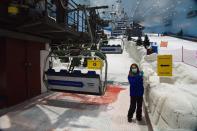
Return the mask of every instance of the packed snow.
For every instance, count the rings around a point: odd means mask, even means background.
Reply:
[[[149,115],[154,128],[157,131],[196,131],[197,129],[197,72],[197,68],[192,66],[187,65],[181,62],[173,62],[173,77],[157,77],[157,54],[146,55],[146,50],[142,47],[136,47],[139,57],[139,63],[140,67],[144,72],[145,100],[145,104],[149,111]],[[159,43],[162,41],[168,41],[168,48],[164,50],[168,50],[180,48],[183,46],[185,48],[194,50],[197,49],[197,43],[178,39],[170,37],[161,37],[151,36],[149,41]],[[130,46],[135,46],[136,43],[130,42]],[[159,50],[163,50],[160,47]],[[165,54],[164,52],[160,54]]]
[[[127,44],[123,44],[125,45],[125,50],[127,50],[122,53],[124,54],[107,54],[108,67],[109,67],[107,72],[108,74],[108,79],[109,81],[120,82],[128,82],[127,76],[128,76],[129,69],[131,64],[135,62],[135,60],[132,56],[127,53],[128,51],[128,49]],[[108,42],[110,43],[108,44],[117,45],[123,42],[121,39],[112,39]],[[117,77],[118,76],[120,77]]]

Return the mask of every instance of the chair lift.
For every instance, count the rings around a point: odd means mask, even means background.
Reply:
[[[79,58],[83,60],[88,60],[88,66],[93,66],[93,67],[88,67],[88,70],[86,67],[87,73],[83,73],[81,72],[81,68],[76,70],[68,70],[62,69],[58,72],[50,65],[49,69],[43,73],[43,80],[48,90],[59,92],[66,92],[83,94],[98,95],[104,95],[105,91],[106,91],[107,75],[107,62],[106,57],[102,57],[105,55],[98,51],[85,51],[86,54],[82,53],[81,55],[75,56],[68,55],[62,56],[58,56],[60,58],[65,58],[69,57],[74,59]],[[51,51],[45,61],[45,65],[44,69],[46,69],[46,65],[47,61],[49,61],[49,58],[51,58],[50,60],[54,60],[58,55],[54,55],[53,51]],[[96,64],[100,64],[100,68],[97,68]],[[100,70],[100,74],[98,74],[98,70]],[[103,68],[105,68],[104,71],[106,72],[103,72]],[[91,54],[92,55],[87,55],[87,54]],[[95,55],[95,54],[99,54],[100,55]],[[96,68],[94,69],[94,65]]]
[[[107,54],[122,54],[124,47],[124,42],[121,38],[121,44],[115,45],[111,45],[109,44],[109,40],[101,40],[99,43],[99,48],[102,53]]]

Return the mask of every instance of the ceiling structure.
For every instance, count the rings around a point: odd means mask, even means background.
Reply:
[[[124,6],[127,13],[130,14],[130,18],[134,20],[134,21],[138,21],[142,23],[146,26],[150,26],[159,25],[169,21],[177,18],[181,14],[186,16],[188,12],[192,10],[197,9],[197,2],[194,0],[123,0],[123,6]]]
[[[197,0],[122,0],[122,5],[125,11],[129,17],[131,21],[136,21],[147,28],[151,29],[150,28],[159,30],[158,27],[160,27],[161,33],[164,29],[167,30],[174,30],[174,28],[177,32],[181,29],[186,29],[185,33],[189,34],[187,35],[192,35],[197,36],[197,15],[196,17],[188,18],[188,14],[189,12],[197,10]],[[114,4],[117,0],[90,0],[91,5],[101,5],[105,4],[109,5],[109,6]],[[193,27],[191,26],[195,25],[196,29],[191,31],[187,29]]]

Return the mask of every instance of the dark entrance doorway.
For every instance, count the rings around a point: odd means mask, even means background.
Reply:
[[[6,38],[1,38],[0,41],[3,45],[0,50],[2,50],[5,52],[0,54],[4,55],[0,57],[1,64],[3,64],[1,67],[0,77],[3,78],[0,82],[4,83],[5,84],[0,84],[0,89],[1,93],[0,94],[4,99],[4,106],[10,106],[15,105],[28,99],[36,96],[40,94],[41,92],[40,68],[40,50],[42,50],[45,48],[45,44],[36,42],[20,40],[16,39]]]

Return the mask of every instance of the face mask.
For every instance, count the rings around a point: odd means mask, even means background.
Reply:
[[[132,73],[136,73],[135,74],[137,73],[137,69],[132,69]]]

